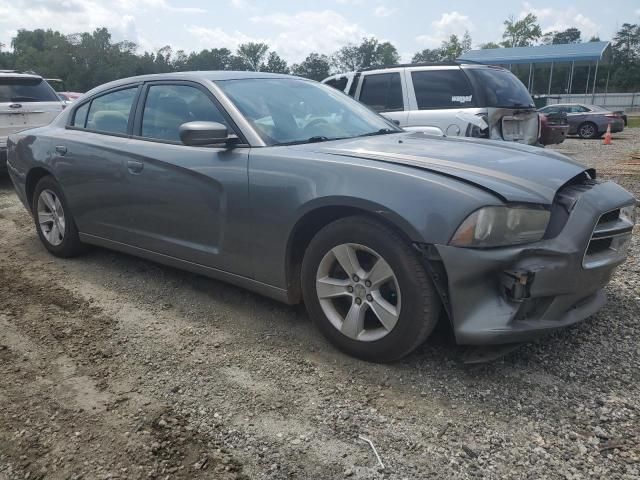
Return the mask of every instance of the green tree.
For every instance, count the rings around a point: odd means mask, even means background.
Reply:
[[[562,31],[558,32],[554,35],[552,43],[555,44],[562,44],[581,43],[581,34],[580,30],[574,27],[572,27]]]
[[[261,67],[261,71],[276,73],[289,74],[290,70],[286,61],[279,56],[274,50],[268,54],[267,61]]]
[[[400,57],[395,46],[388,42],[381,43],[374,37],[363,38],[360,45],[350,44],[342,48],[335,53],[333,57],[333,63],[337,71],[350,71],[359,70],[370,67],[388,66],[399,63]]]
[[[241,62],[236,62],[237,66],[241,65],[245,67],[244,69],[255,71],[259,71],[263,65],[269,49],[269,47],[266,43],[248,42],[250,43],[240,44],[236,52],[236,57]]]
[[[299,64],[294,64],[292,67],[292,73],[296,75],[318,81],[322,80],[330,75],[330,69],[331,65],[329,57],[325,55],[316,53],[311,53]]]
[[[537,23],[537,17],[530,13],[520,20],[516,20],[513,15],[504,21],[505,30],[503,34],[503,40],[502,45],[505,47],[515,47],[530,46],[542,36],[542,32],[541,28]]]
[[[441,49],[425,49],[413,55],[412,63],[433,63],[442,62],[443,58],[443,53]]]
[[[502,46],[501,45],[495,42],[488,42],[486,43],[480,44],[479,47],[481,49],[494,49],[499,48]]]
[[[233,56],[231,51],[226,48],[214,48],[210,49],[206,49],[199,52],[193,52],[189,54],[185,67],[188,70],[198,71],[219,70],[227,70],[231,69]]]
[[[440,49],[443,60],[452,61],[456,60],[459,57],[465,52],[471,49],[471,38],[468,32],[465,33],[461,42],[457,35],[453,34],[446,40],[442,42]]]
[[[612,41],[612,46],[614,57],[615,63],[630,64],[637,63],[640,59],[640,25],[634,24],[624,23],[620,29],[615,35]]]

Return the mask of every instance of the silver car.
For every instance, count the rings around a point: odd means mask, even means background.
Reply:
[[[569,126],[569,135],[578,135],[582,138],[589,139],[597,138],[603,135],[609,126],[611,127],[611,132],[616,133],[624,130],[624,118],[620,113],[616,113],[603,107],[594,105],[572,104],[552,104],[538,110],[543,114],[560,113],[566,113]]]
[[[438,137],[406,131],[335,89],[300,78],[251,72],[196,72],[144,76],[119,80],[94,89],[65,110],[51,125],[14,134],[9,139],[9,172],[18,195],[32,216],[42,244],[54,255],[67,257],[79,254],[90,243],[223,280],[290,304],[304,301],[312,319],[331,342],[348,353],[372,361],[393,361],[411,352],[427,338],[442,315],[450,323],[458,343],[469,345],[522,342],[580,321],[604,305],[604,287],[625,258],[635,220],[635,198],[615,183],[597,181],[595,172],[560,155],[532,147],[497,141]]]
[[[422,131],[436,135],[476,137],[534,145],[538,144],[540,123],[532,98],[524,85],[510,71],[500,67],[452,63],[448,64],[423,64],[403,65],[337,74],[322,81],[346,93],[409,130]]]

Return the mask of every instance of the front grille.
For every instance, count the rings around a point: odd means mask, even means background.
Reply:
[[[633,226],[627,221],[620,218],[620,209],[615,209],[601,215],[596,225],[584,255],[583,268],[593,268],[615,262],[626,257],[626,253],[630,239]]]

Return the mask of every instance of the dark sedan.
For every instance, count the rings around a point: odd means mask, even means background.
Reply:
[[[569,131],[569,135],[578,135],[582,138],[589,139],[597,138],[603,135],[610,124],[612,133],[620,132],[624,130],[624,120],[619,113],[615,113],[603,107],[594,105],[572,104],[554,104],[538,109],[542,114],[561,113],[565,113],[570,126]]]
[[[312,319],[334,344],[350,354],[373,361],[392,361],[410,353],[429,336],[444,312],[459,344],[513,343],[528,340],[586,318],[604,305],[604,287],[625,258],[635,220],[635,199],[616,183],[595,180],[595,172],[558,154],[533,147],[484,140],[442,138],[406,131],[336,89],[296,77],[249,72],[196,72],[127,78],[96,88],[72,104],[48,126],[13,134],[9,139],[9,172],[19,197],[30,212],[43,245],[54,255],[68,257],[79,254],[87,243],[107,247],[230,282],[290,304],[304,301]]]

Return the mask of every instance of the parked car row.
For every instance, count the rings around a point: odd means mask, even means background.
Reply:
[[[303,302],[317,327],[335,346],[352,355],[375,362],[398,360],[422,344],[443,315],[460,345],[480,345],[524,342],[580,321],[596,312],[605,302],[604,288],[618,265],[625,261],[635,221],[635,197],[614,183],[596,180],[596,172],[556,153],[519,143],[533,143],[538,137],[538,113],[509,72],[487,67],[432,69],[402,68],[351,78],[355,97],[371,102],[392,119],[408,126],[408,131],[332,87],[295,77],[254,72],[190,72],[143,76],[119,80],[94,89],[65,109],[51,124],[9,135],[9,174],[23,205],[33,215],[36,232],[45,248],[55,256],[68,257],[80,254],[88,243],[114,249],[226,281],[291,304]],[[511,142],[432,136],[410,128],[428,126],[420,106],[436,103],[444,120],[432,127],[445,130],[470,129],[469,136],[504,139]],[[420,93],[421,82],[442,76],[439,94]],[[46,96],[54,95],[38,79],[29,79]],[[449,114],[464,107],[465,121]]]

